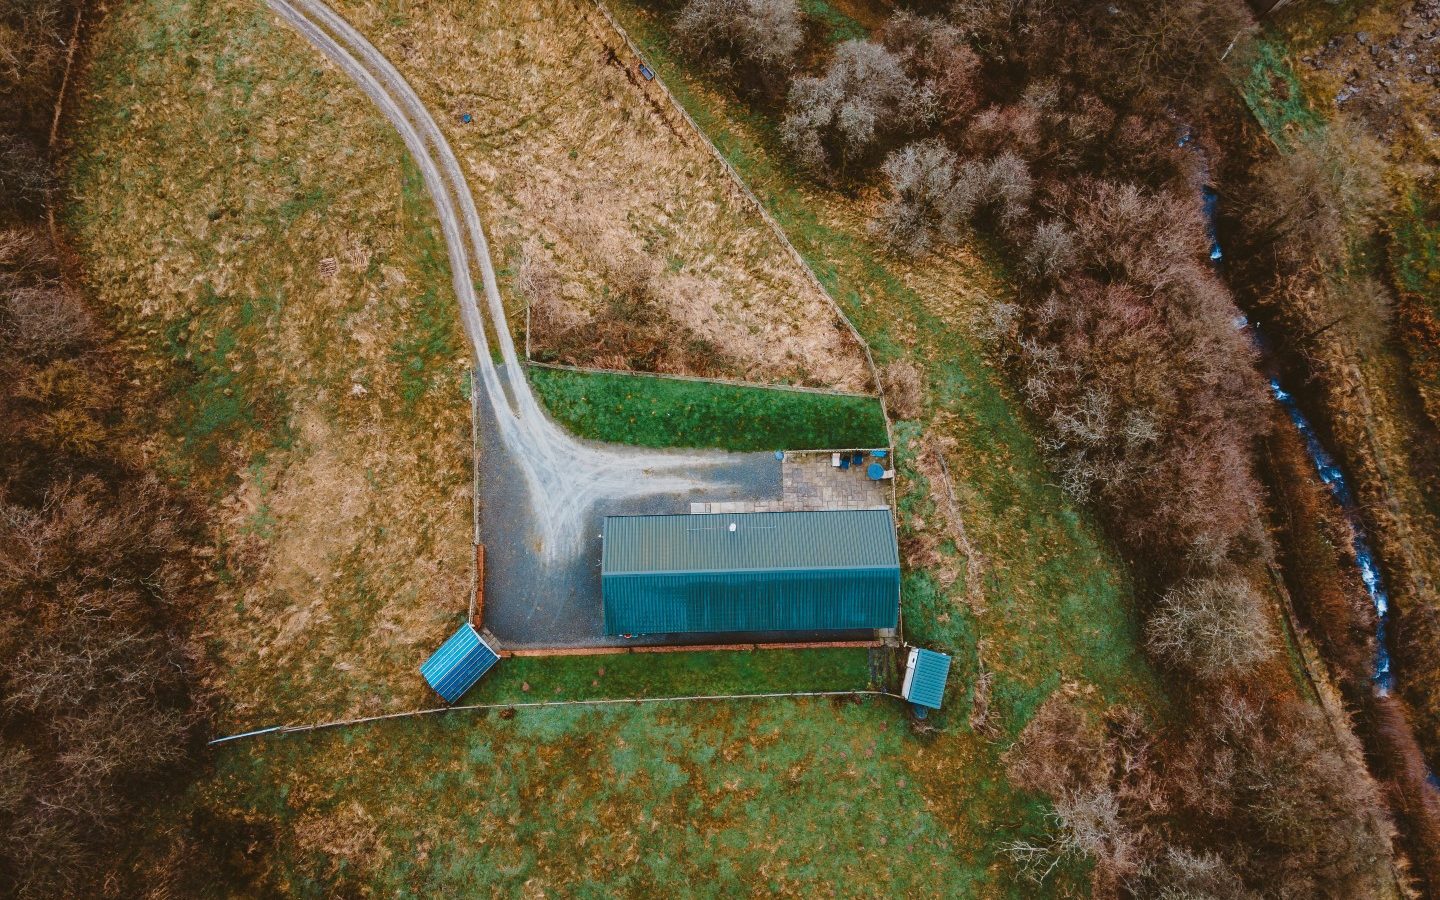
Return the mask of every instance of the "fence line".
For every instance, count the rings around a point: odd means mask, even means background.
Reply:
[[[694,695],[639,698],[617,698],[582,700],[532,701],[508,703],[473,704],[430,708],[372,716],[301,725],[285,725],[268,727],[213,739],[206,745],[211,746],[269,734],[282,735],[313,732],[407,718],[413,718],[457,712],[500,710],[534,709],[552,707],[637,705],[676,702],[703,702],[771,699],[878,696],[904,700],[900,695],[881,690],[842,690],[838,691],[812,691],[721,695]]]
[[[535,658],[573,656],[586,656],[696,652],[832,649],[872,649],[886,645],[883,640],[872,639],[851,641],[836,640],[831,641],[761,643],[744,642],[727,644],[607,646],[593,647],[539,647],[498,650],[500,657]]]
[[[887,432],[887,444],[894,444],[883,385],[869,345],[849,316],[826,288],[790,240],[788,235],[735,168],[671,92],[659,73],[651,66],[654,77],[652,83],[656,85],[676,111],[699,137],[702,143],[719,162],[739,189],[749,200],[812,285],[825,297],[844,323],[864,354],[873,379],[881,406]],[[593,4],[624,43],[636,60],[644,62],[645,56],[601,0],[592,0]]]
[[[829,388],[754,382],[731,378],[652,372],[594,367],[587,367],[528,360],[528,366],[587,374],[596,374],[630,376],[683,381],[750,388],[754,389],[783,391],[862,399],[880,399],[877,394],[852,392]]]

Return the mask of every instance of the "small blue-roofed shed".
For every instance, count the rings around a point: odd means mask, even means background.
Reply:
[[[499,656],[481,637],[472,624],[467,622],[431,656],[419,669],[429,685],[448,703],[456,702],[499,660]]]
[[[948,655],[919,648],[910,649],[902,691],[902,696],[913,704],[939,710],[941,706],[951,661]]]

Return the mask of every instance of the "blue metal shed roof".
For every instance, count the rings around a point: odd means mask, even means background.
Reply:
[[[913,670],[907,663],[907,670],[905,697],[913,703],[935,709],[940,710],[952,658],[947,655],[915,647]]]
[[[500,658],[480,636],[472,624],[466,623],[421,666],[420,672],[430,686],[449,704],[459,700]]]
[[[647,634],[697,632],[852,630],[893,628],[897,625],[900,577],[898,551],[889,509],[806,512],[606,517],[602,558],[602,590],[605,627],[608,634]]]

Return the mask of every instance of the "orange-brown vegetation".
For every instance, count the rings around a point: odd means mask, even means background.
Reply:
[[[1052,830],[1007,848],[1020,867],[1042,881],[1067,857],[1091,860],[1098,895],[1165,890],[1204,896],[1370,894],[1387,890],[1391,837],[1383,803],[1348,732],[1325,717],[1288,679],[1264,573],[1270,553],[1254,457],[1268,418],[1256,351],[1235,324],[1240,312],[1214,267],[1198,187],[1201,162],[1178,144],[1177,118],[1213,115],[1205,101],[1229,90],[1213,62],[1250,22],[1242,3],[1227,0],[1121,2],[1098,24],[1086,3],[1017,4],[998,0],[964,0],[926,22],[905,16],[869,41],[847,41],[792,86],[781,134],[798,164],[829,184],[853,185],[879,174],[886,188],[875,228],[894,251],[915,255],[979,230],[1021,277],[1013,309],[995,317],[999,345],[1036,420],[1063,488],[1093,504],[1146,587],[1151,655],[1170,674],[1178,707],[1175,723],[1146,722],[1124,708],[1100,704],[1081,689],[1053,694],[1009,753],[1011,780],[1053,802]],[[953,37],[978,59],[963,101],[941,117],[933,77],[915,66],[929,46]],[[1343,202],[1366,196],[1361,183]]]

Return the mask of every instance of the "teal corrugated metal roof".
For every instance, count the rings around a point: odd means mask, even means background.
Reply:
[[[916,648],[913,671],[908,673],[906,681],[908,686],[905,698],[916,704],[935,709],[940,710],[952,658],[947,655],[923,649]]]
[[[900,573],[894,530],[889,509],[857,511],[614,517],[605,519],[602,582],[605,627],[609,634],[877,629],[897,626]]]
[[[791,512],[607,517],[604,523],[604,548],[602,567],[605,572],[702,572],[789,568],[819,569],[898,566],[899,560],[891,514],[888,509]]]
[[[473,625],[466,623],[421,666],[421,674],[434,690],[448,703],[454,703],[498,661],[499,657],[478,634]]]

